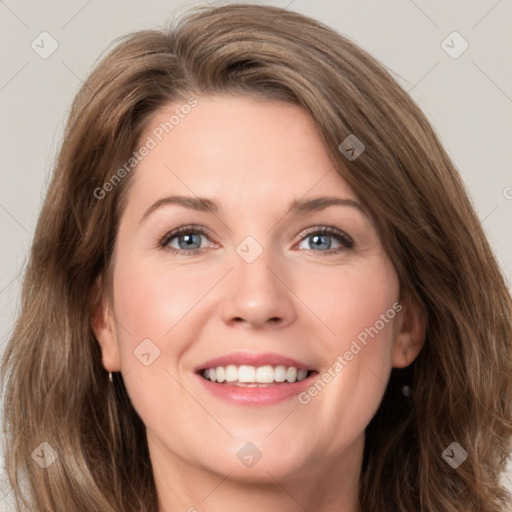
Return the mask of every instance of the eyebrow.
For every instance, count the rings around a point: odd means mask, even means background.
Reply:
[[[352,199],[332,196],[324,196],[310,199],[294,200],[290,205],[287,213],[297,214],[301,214],[319,211],[331,206],[345,206],[352,207],[360,211],[364,215],[368,217],[368,213],[359,202]],[[175,195],[160,199],[146,209],[141,218],[140,223],[148,217],[154,211],[165,205],[178,205],[190,209],[202,212],[206,212],[217,213],[220,209],[219,204],[215,201],[207,198]]]

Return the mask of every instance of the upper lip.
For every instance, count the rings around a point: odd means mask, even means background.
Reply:
[[[210,368],[214,368],[220,366],[234,365],[238,366],[243,365],[258,367],[266,365],[270,365],[275,366],[282,365],[299,369],[315,370],[310,365],[292,358],[275,353],[269,353],[271,352],[254,354],[243,352],[238,352],[225,355],[210,359],[204,362],[195,368],[196,373],[197,372]]]

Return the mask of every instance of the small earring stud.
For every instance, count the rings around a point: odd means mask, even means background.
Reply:
[[[113,382],[112,374],[113,373],[109,372],[109,381],[112,382]]]
[[[402,391],[403,396],[404,396],[408,398],[411,396],[411,389],[410,387],[406,385],[407,386],[403,386]]]

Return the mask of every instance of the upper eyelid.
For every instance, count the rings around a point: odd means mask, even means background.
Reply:
[[[343,235],[349,238],[352,238],[347,232],[339,228],[333,226],[325,225],[316,225],[305,229],[301,231],[298,235],[301,236],[308,236],[314,233],[323,233],[336,234]]]
[[[173,239],[177,237],[182,233],[193,232],[210,237],[214,241],[215,237],[212,233],[212,231],[207,228],[203,226],[195,225],[183,225],[185,226],[180,226],[167,232],[161,239],[161,243],[162,242],[166,241],[166,243]]]

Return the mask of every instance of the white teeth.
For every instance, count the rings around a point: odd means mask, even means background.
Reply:
[[[287,375],[286,367],[282,365],[278,365],[274,370],[274,378],[276,382],[284,382],[286,379],[286,373]]]
[[[223,367],[217,367],[216,370],[216,376],[217,382],[219,382],[221,383],[225,381],[225,368]]]
[[[295,382],[297,379],[297,369],[294,367],[289,367],[287,371],[286,378],[287,381],[291,383],[291,382]]]
[[[234,365],[228,365],[226,368],[225,374],[225,378],[226,382],[233,382],[237,380],[238,376],[238,370],[236,366]]]
[[[303,369],[297,371],[297,380],[300,381],[304,379],[307,375],[307,370]]]
[[[242,382],[252,383],[256,382],[256,370],[254,367],[250,366],[245,366],[243,365],[238,368],[238,376],[237,381]]]
[[[256,379],[255,381],[259,383],[272,383],[274,380],[274,370],[272,366],[268,365],[265,366],[259,367],[258,367],[256,371]]]
[[[228,365],[205,369],[201,374],[204,378],[213,382],[225,383],[232,383],[235,385],[242,385],[242,383],[253,384],[264,384],[281,383],[286,381],[290,383],[302,381],[308,376],[308,369],[298,369],[295,367],[287,367],[283,365],[274,366],[266,365],[259,367],[244,365],[237,366],[235,365]]]

